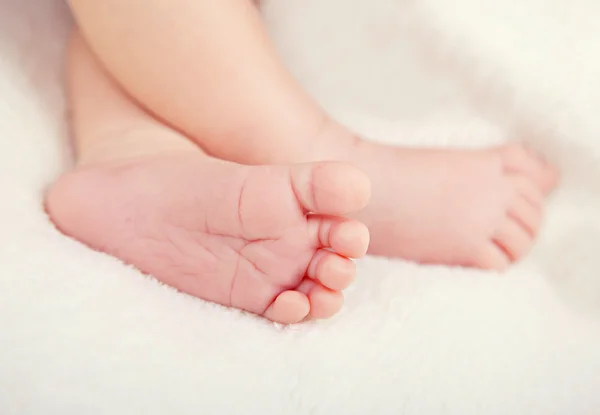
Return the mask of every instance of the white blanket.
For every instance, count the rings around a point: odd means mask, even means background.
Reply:
[[[566,177],[552,202],[544,231],[533,255],[504,276],[470,270],[418,266],[402,262],[370,258],[360,262],[358,283],[347,292],[347,304],[340,315],[330,321],[285,328],[182,295],[107,256],[92,251],[55,231],[42,208],[43,189],[69,165],[62,79],[64,41],[70,22],[62,0],[0,0],[0,414],[431,414],[592,415],[600,413],[600,239],[599,201],[600,187],[600,24],[600,3],[594,0],[270,0],[264,14],[280,51],[292,71],[331,112],[357,130],[376,139],[408,144],[481,146],[509,139],[525,140],[562,166]]]

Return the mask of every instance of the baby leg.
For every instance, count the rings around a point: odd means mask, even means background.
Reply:
[[[249,0],[109,0],[97,1],[71,0],[72,9],[85,38],[104,65],[130,94],[160,118],[199,142],[215,156],[234,160],[250,155],[255,162],[287,162],[297,159],[307,160],[319,142],[319,133],[329,122],[327,116],[293,79],[277,57],[265,31],[256,6]]]
[[[295,323],[307,318],[326,318],[337,312],[342,304],[341,290],[350,284],[356,272],[349,257],[362,257],[368,246],[368,230],[360,223],[339,216],[363,208],[369,196],[369,180],[357,169],[341,163],[331,163],[250,167],[210,158],[184,137],[151,117],[129,100],[101,70],[80,37],[75,36],[70,47],[69,66],[70,97],[78,156],[77,168],[60,178],[48,192],[46,204],[49,215],[60,230],[93,248],[113,255],[179,290],[209,301],[249,311],[281,323]]]
[[[502,269],[525,255],[532,245],[541,221],[545,197],[556,184],[556,171],[522,146],[513,145],[479,151],[423,150],[390,147],[361,140],[331,120],[291,77],[278,59],[262,25],[256,7],[248,0],[127,0],[105,0],[101,2],[71,0],[75,14],[92,46],[105,65],[131,94],[157,115],[187,134],[213,155],[246,164],[263,163],[301,162],[332,159],[350,162],[365,171],[373,181],[373,196],[368,207],[354,216],[368,225],[372,235],[371,253],[404,258],[420,262]]]

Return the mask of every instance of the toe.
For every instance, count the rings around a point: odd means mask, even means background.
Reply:
[[[511,143],[501,148],[502,155],[505,167],[508,172],[513,173],[525,174],[533,178],[538,176],[541,172],[545,170],[546,164],[543,160],[530,150],[521,144]]]
[[[343,294],[338,291],[331,290],[314,281],[306,278],[297,289],[308,296],[310,303],[310,310],[309,317],[315,319],[326,319],[332,317],[340,311],[344,302]]]
[[[504,250],[499,247],[494,243],[490,241],[482,250],[475,263],[466,265],[488,270],[505,271],[510,267],[512,261],[507,255]]]
[[[521,175],[512,175],[511,178],[516,194],[524,199],[535,208],[541,209],[544,204],[545,196],[542,189],[528,177]]]
[[[532,238],[536,235],[540,227],[542,219],[542,214],[541,209],[531,204],[528,200],[523,197],[517,196],[512,201],[508,210],[508,215],[524,229]]]
[[[543,190],[545,194],[551,193],[557,186],[559,182],[560,176],[559,170],[553,165],[547,165],[542,175],[541,184]]]
[[[500,247],[513,262],[518,260],[524,256],[529,250],[533,242],[533,239],[529,233],[517,222],[508,216],[501,225],[492,239],[492,241]]]
[[[309,231],[318,245],[324,248],[330,248],[336,251],[340,255],[352,258],[359,258],[366,254],[370,240],[368,228],[363,223],[353,220],[336,217],[314,215],[309,218]]]
[[[543,190],[544,193],[548,193],[556,186],[558,178],[558,172],[556,168],[544,160],[534,152],[521,145],[515,144],[511,144],[503,147],[502,153],[505,167],[508,173],[524,175],[528,177]]]
[[[284,324],[295,324],[304,320],[308,315],[310,311],[310,303],[308,297],[304,294],[297,291],[283,291],[273,302],[264,313],[264,317],[274,322]]]
[[[331,215],[339,215],[348,214],[362,209],[367,203],[370,197],[370,181],[364,172],[346,163],[328,162],[319,163],[301,164],[293,166],[290,173],[290,180],[298,201],[305,211],[315,213]]]
[[[307,273],[308,277],[318,281],[324,286],[332,290],[344,290],[354,281],[356,274],[356,265],[349,259],[328,251],[323,250],[319,250],[312,260]]]

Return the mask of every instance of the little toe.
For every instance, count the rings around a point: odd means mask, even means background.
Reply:
[[[358,221],[335,217],[316,215],[312,215],[308,221],[310,232],[313,234],[316,241],[321,247],[334,249],[340,255],[352,258],[358,258],[364,256],[368,249],[370,238],[368,228],[364,224]]]
[[[539,230],[542,219],[542,213],[540,208],[531,204],[528,200],[523,197],[517,196],[512,200],[508,210],[509,217],[518,223],[524,230],[528,232],[531,237],[535,236]]]
[[[558,172],[556,168],[544,160],[536,153],[521,145],[515,144],[509,144],[503,148],[502,154],[503,154],[505,168],[508,173],[525,175],[531,179],[547,193],[555,187],[558,179]]]
[[[297,289],[308,296],[310,303],[310,309],[309,318],[318,319],[326,319],[332,317],[340,311],[344,302],[343,294],[341,292],[329,289],[311,279],[305,279]]]
[[[366,174],[360,170],[348,164],[335,162],[322,162],[320,163],[299,164],[291,167],[290,180],[298,201],[305,211],[315,213],[330,215],[342,215],[352,213],[365,207],[370,197],[370,181]]]
[[[501,225],[492,239],[494,243],[500,247],[513,262],[518,260],[524,256],[529,250],[533,242],[532,236],[517,222],[508,216]]]
[[[557,186],[560,176],[559,169],[554,165],[549,162],[537,152],[529,148],[526,148],[532,158],[535,158],[541,165],[541,171],[539,175],[539,180],[538,182],[546,194],[550,192]]]
[[[511,175],[511,181],[517,195],[523,198],[530,204],[535,208],[541,209],[544,206],[545,196],[542,188],[535,183],[529,178],[525,176],[521,175]]]
[[[325,250],[319,250],[315,255],[309,266],[307,274],[308,277],[318,281],[324,286],[332,290],[344,290],[353,282],[356,276],[356,265],[349,259]]]
[[[549,194],[555,189],[558,184],[560,176],[559,170],[553,165],[547,164],[541,176],[541,186],[545,194]]]
[[[308,297],[304,294],[297,291],[284,291],[277,297],[264,313],[264,317],[274,322],[284,324],[295,324],[304,320],[309,314],[311,306]]]

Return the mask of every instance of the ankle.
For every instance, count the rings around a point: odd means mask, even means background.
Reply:
[[[360,136],[341,124],[334,120],[330,119],[327,122],[315,137],[315,142],[310,155],[311,161],[322,160],[331,160],[338,161],[353,162],[356,157],[356,152],[360,150],[366,142]]]
[[[83,141],[79,139],[79,145],[77,149],[77,165],[80,166],[110,161],[119,161],[161,154],[169,154],[196,151],[202,151],[188,140],[173,131],[158,131],[154,128],[144,129],[136,127],[116,130],[106,134],[102,137],[97,137],[92,140]]]
[[[200,145],[206,148],[211,155],[223,159],[249,165],[299,163],[332,160],[341,161],[346,158],[353,143],[357,142],[357,137],[339,123],[321,111],[313,111],[309,114],[302,113],[291,116],[288,122],[259,123],[252,128],[239,129],[228,135],[205,136],[206,140],[200,140]]]

